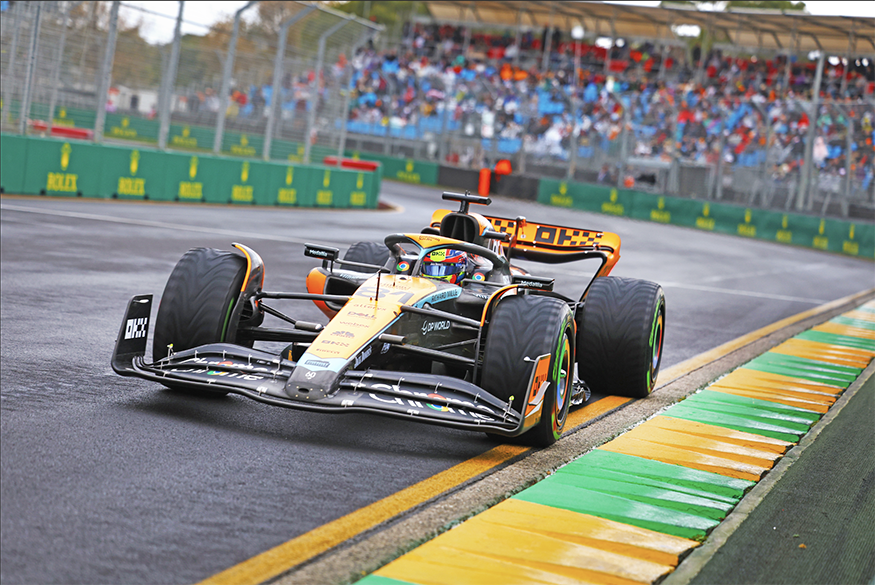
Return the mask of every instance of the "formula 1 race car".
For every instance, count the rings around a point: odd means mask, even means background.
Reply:
[[[662,288],[653,282],[607,276],[619,258],[620,238],[615,234],[470,213],[470,204],[489,205],[490,199],[469,194],[443,193],[443,199],[461,203],[459,211],[437,210],[423,232],[387,235],[384,244],[358,242],[341,259],[337,248],[307,244],[303,254],[323,261],[307,275],[307,292],[270,292],[263,289],[264,265],[257,253],[243,244],[232,244],[237,252],[195,247],[182,257],[168,279],[155,320],[151,363],[145,360],[152,295],[136,295],[130,302],[116,342],[111,366],[120,375],[141,377],[173,388],[202,392],[239,394],[268,404],[321,412],[369,412],[510,437],[523,435],[526,442],[543,446],[556,442],[563,431],[570,405],[585,402],[591,392],[646,398],[654,386],[662,355],[665,305]],[[513,257],[552,264],[595,258],[602,263],[581,295],[569,298],[553,291],[553,279],[535,276],[510,264]],[[273,307],[278,300],[311,300],[330,319],[326,325],[296,319]],[[292,327],[272,328],[262,326],[266,314],[288,323]],[[253,348],[255,342],[278,342],[279,352]]]

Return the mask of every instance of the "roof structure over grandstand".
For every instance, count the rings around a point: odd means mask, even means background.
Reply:
[[[568,30],[580,24],[588,36],[651,40],[675,45],[680,40],[673,30],[679,25],[694,25],[726,38],[730,44],[741,49],[777,51],[783,53],[799,53],[820,50],[826,53],[848,56],[871,55],[875,49],[875,18],[850,16],[816,16],[800,11],[741,9],[726,11],[702,11],[683,5],[668,8],[573,1],[558,2],[535,0],[523,2],[484,0],[471,1],[455,0],[436,0],[425,2],[434,20],[443,23],[505,27],[513,29],[520,27],[542,28],[554,26]]]

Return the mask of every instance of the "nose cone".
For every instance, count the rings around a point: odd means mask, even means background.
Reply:
[[[310,369],[305,365],[299,364],[290,377],[285,386],[284,391],[290,398],[305,401],[314,401],[324,398],[332,393],[336,388],[338,374],[334,371],[322,369]],[[310,364],[320,368],[321,364]]]

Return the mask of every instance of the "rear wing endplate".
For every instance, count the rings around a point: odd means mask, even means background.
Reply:
[[[521,217],[514,219],[491,216],[485,216],[492,224],[496,231],[511,234],[510,241],[502,243],[507,256],[547,263],[562,263],[591,258],[603,258],[603,265],[599,271],[598,276],[607,275],[619,259],[620,237],[614,233],[534,222]]]

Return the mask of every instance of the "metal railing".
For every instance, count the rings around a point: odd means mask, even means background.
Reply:
[[[240,8],[232,25],[212,27],[201,39],[185,39],[177,32],[172,43],[160,47],[144,41],[135,25],[118,18],[119,2],[16,2],[0,17],[0,89],[2,130],[9,132],[49,133],[52,125],[80,129],[97,140],[137,141],[171,149],[187,149],[269,159],[308,161],[353,150],[473,168],[491,167],[500,159],[510,159],[515,172],[613,185],[685,197],[741,202],[747,205],[871,219],[875,213],[873,129],[875,125],[875,101],[870,93],[852,100],[811,102],[798,98],[764,99],[688,89],[670,79],[653,90],[624,90],[620,84],[576,88],[554,76],[496,83],[494,73],[482,68],[448,75],[445,67],[418,56],[417,68],[399,64],[405,45],[398,45],[399,59],[388,58],[381,26],[316,4],[289,1],[273,30],[256,30],[241,17],[246,10],[258,10],[257,1]],[[171,29],[180,19],[166,18],[166,26]]]
[[[685,197],[733,201],[748,205],[844,216],[875,218],[875,183],[873,179],[875,102],[872,95],[841,101],[830,100],[813,102],[797,98],[722,97],[698,91],[685,93],[681,83],[669,90],[587,92],[556,84],[547,86],[541,81],[510,90],[478,79],[451,79],[439,72],[419,78],[414,107],[388,109],[379,104],[404,100],[403,92],[375,92],[371,83],[357,86],[348,127],[349,141],[359,150],[410,158],[420,158],[467,168],[492,167],[499,159],[509,159],[515,171],[563,179],[602,183]]]
[[[351,60],[358,47],[375,41],[383,27],[319,4],[288,2],[282,4],[281,19],[275,30],[257,29],[239,18],[246,9],[257,9],[258,2],[251,2],[239,10],[232,30],[216,25],[199,39],[183,37],[179,32],[185,3],[180,1],[177,19],[165,18],[163,25],[176,31],[172,42],[164,46],[148,44],[141,36],[138,25],[119,16],[120,2],[14,2],[0,19],[2,84],[0,126],[6,132],[51,134],[54,126],[64,126],[67,136],[116,141],[137,141],[172,149],[189,149],[244,156],[308,161],[329,149],[342,151],[341,136],[332,123],[342,117]]]

